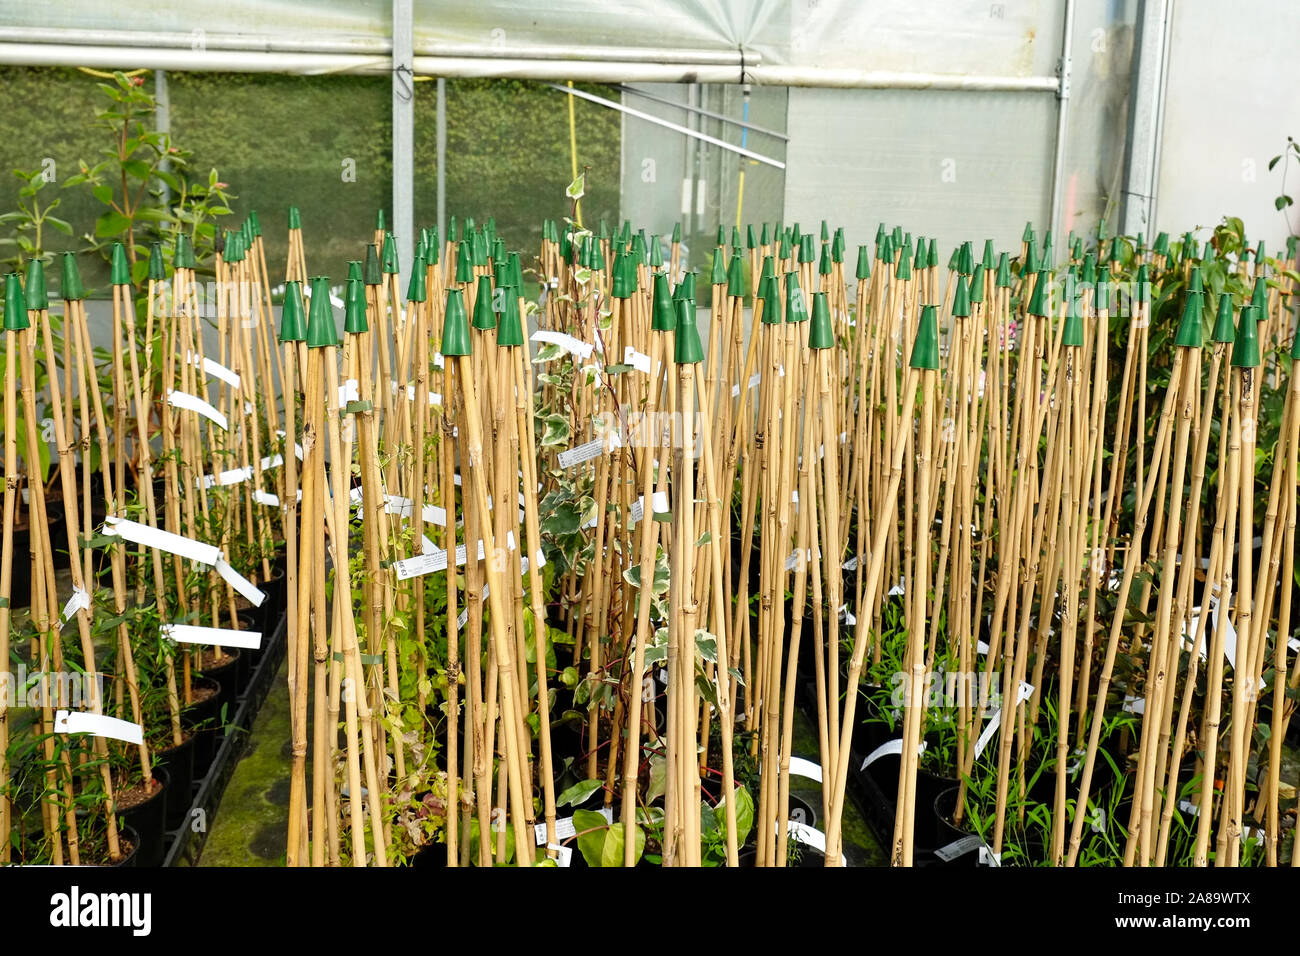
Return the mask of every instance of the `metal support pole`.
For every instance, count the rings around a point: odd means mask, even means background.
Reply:
[[[401,272],[401,287],[405,288],[413,253],[415,233],[413,214],[414,176],[413,146],[414,120],[413,26],[413,0],[393,0],[392,109],[392,165],[393,169],[392,228],[397,245]]]
[[[155,129],[159,132],[170,134],[170,100],[168,80],[166,70],[155,70]],[[162,197],[164,204],[170,205],[171,199],[171,191],[169,186],[163,181],[162,186]],[[170,172],[170,162],[164,157],[158,167],[164,172]]]
[[[446,232],[447,219],[446,206],[446,161],[447,157],[446,144],[447,139],[446,118],[446,78],[439,77],[436,81],[436,165],[437,187],[437,223],[439,240],[444,243],[451,238]]]
[[[1133,86],[1125,164],[1124,199],[1121,231],[1125,234],[1150,233],[1154,230],[1159,164],[1160,137],[1163,113],[1163,97],[1167,67],[1168,33],[1173,15],[1170,0],[1142,0],[1137,19],[1137,42],[1138,60]]]
[[[1060,62],[1058,70],[1058,117],[1051,187],[1051,207],[1049,225],[1059,235],[1062,196],[1070,88],[1072,38],[1074,23],[1075,0],[1066,0]]]

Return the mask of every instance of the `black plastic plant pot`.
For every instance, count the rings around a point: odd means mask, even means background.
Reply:
[[[943,849],[973,836],[971,832],[955,825],[953,819],[960,787],[949,787],[937,795],[931,804],[935,825],[935,849]],[[966,852],[947,860],[936,857],[934,865],[956,867],[975,867],[978,863],[978,843]]]
[[[134,854],[136,867],[157,867],[162,864],[167,844],[165,836],[166,830],[167,802],[170,778],[167,769],[155,766],[154,771],[154,780],[158,785],[156,790],[143,801],[119,813],[119,819],[124,827],[129,827],[140,837]]]
[[[193,791],[195,751],[197,738],[194,733],[189,732],[180,745],[154,754],[155,769],[162,768],[169,777],[167,808],[165,827],[170,832],[186,822],[192,799]]]
[[[14,529],[12,536],[12,546],[14,558],[12,562],[10,603],[12,608],[30,607],[31,598],[30,528]]]
[[[202,692],[206,694],[204,698],[184,710],[182,714],[183,726],[194,731],[193,774],[195,779],[200,779],[207,775],[225,730],[221,725],[221,686],[218,681],[197,677],[192,684],[196,694]]]
[[[267,595],[261,606],[249,611],[257,616],[257,624],[254,629],[261,630],[265,636],[272,632],[285,608],[286,596],[286,572],[282,562],[278,561],[273,565],[271,577],[261,583],[260,588]],[[261,649],[251,653],[254,665],[261,655]]]
[[[816,827],[818,822],[818,815],[813,805],[799,796],[792,793],[789,796],[788,819],[795,822],[811,827]]]
[[[130,826],[121,826],[118,831],[119,844],[123,846],[129,844],[130,848],[121,859],[115,862],[109,862],[103,865],[108,867],[123,868],[133,868],[139,865],[137,861],[141,844],[141,839],[138,833]]]
[[[822,851],[805,844],[799,844],[791,838],[788,845],[793,847],[797,845],[797,860],[793,863],[786,863],[789,868],[825,868],[825,856]],[[743,868],[752,868],[756,866],[756,860],[757,852],[755,848],[748,848],[738,853],[738,867]]]
[[[237,667],[237,696],[241,696],[247,687],[262,653],[262,647],[257,649],[240,648]],[[264,627],[260,608],[242,610],[238,613],[239,629],[244,630],[261,631],[263,643],[269,638],[270,630]]]
[[[235,711],[239,695],[243,691],[239,684],[241,650],[237,648],[222,648],[227,660],[217,666],[211,666],[200,669],[202,676],[215,681],[221,686],[219,713],[222,705],[225,707],[227,718],[232,717]]]

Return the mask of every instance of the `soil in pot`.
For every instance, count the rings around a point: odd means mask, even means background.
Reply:
[[[193,795],[195,748],[197,741],[197,735],[190,731],[183,731],[183,741],[180,745],[154,753],[155,768],[164,768],[169,776],[167,807],[165,827],[170,832],[186,822]]]
[[[165,828],[169,775],[165,768],[155,767],[152,781],[115,792],[115,809],[124,827],[129,826],[139,837],[134,866],[139,867],[156,867],[162,864],[166,849]]]
[[[192,683],[193,703],[182,712],[182,725],[194,731],[193,775],[195,780],[200,780],[207,774],[224,733],[224,728],[221,723],[221,685],[216,681],[197,677]]]
[[[240,649],[234,648],[223,648],[221,655],[217,656],[215,649],[206,649],[202,652],[197,668],[203,677],[219,682],[221,689],[219,711],[221,706],[226,707],[226,720],[233,717],[241,689],[238,684]]]

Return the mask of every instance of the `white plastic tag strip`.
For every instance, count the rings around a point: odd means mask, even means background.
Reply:
[[[631,346],[626,346],[624,353],[624,363],[631,366],[638,371],[648,375],[651,371],[651,361],[650,357],[638,351]]]
[[[441,406],[441,394],[433,391],[428,391],[428,404]],[[416,397],[415,385],[409,385],[405,387],[408,400],[415,401]],[[398,394],[400,386],[396,382],[392,382],[392,389],[394,394]]]
[[[791,756],[789,770],[791,774],[821,782],[823,781],[822,769],[820,765],[804,758]]]
[[[975,745],[974,756],[977,760],[987,746],[1000,727],[1001,717],[1001,707],[993,712]],[[1018,689],[1016,706],[1029,699],[1033,692],[1033,686],[1022,680]]]
[[[530,341],[554,344],[583,360],[585,360],[591,356],[594,350],[594,346],[565,333],[549,330],[538,330],[531,337]]]
[[[577,832],[571,816],[555,820],[556,840],[565,840],[575,837]],[[535,835],[536,845],[541,846],[546,843],[547,831],[546,823],[535,824]],[[600,808],[597,812],[601,814],[607,822],[612,824],[613,813],[612,808]]]
[[[597,438],[560,453],[557,457],[558,463],[561,467],[566,469],[596,458],[617,448],[621,447],[621,442],[616,432],[609,432],[608,441],[605,437]]]
[[[76,587],[63,609],[60,622],[66,623],[81,609],[89,610],[91,606],[91,598],[89,593],[80,587]]]
[[[252,495],[254,501],[260,504],[272,507],[280,507],[280,501],[277,495],[262,491],[259,489],[253,491]]]
[[[794,820],[787,820],[787,829],[789,836],[798,842],[816,849],[824,854],[826,850],[826,839],[823,832],[815,828]],[[841,856],[840,865],[847,866],[846,860]]]
[[[958,839],[942,847],[937,848],[934,852],[935,856],[944,862],[949,862],[976,850],[984,845],[982,839],[977,835],[972,834]]]
[[[877,760],[888,755],[901,755],[903,742],[901,737],[887,741],[879,746],[863,760],[860,770],[864,770]],[[918,756],[926,750],[926,742],[922,741],[918,747]]]
[[[200,368],[207,374],[224,382],[234,388],[238,388],[241,383],[240,375],[207,357],[201,358],[192,352],[187,352],[187,361],[195,367]]]
[[[859,561],[858,556],[854,555],[843,563],[842,566],[842,570],[852,571],[857,569]]]
[[[227,470],[213,475],[204,475],[200,480],[202,489],[209,489],[215,486],[227,486],[244,482],[250,480],[253,476],[253,470],[250,465]]]
[[[438,548],[433,552],[394,562],[399,581],[447,569],[447,552]],[[467,552],[463,543],[455,548],[455,566],[461,566],[465,564]],[[483,560],[485,556],[483,540],[479,540],[477,560]]]
[[[195,411],[212,421],[223,430],[228,430],[228,422],[226,417],[209,403],[195,396],[186,393],[173,390],[169,390],[167,397],[168,403],[174,407]]]
[[[165,624],[161,626],[162,634],[179,643],[255,649],[261,648],[262,632],[177,624]]]
[[[260,607],[266,597],[265,593],[254,585],[227,562],[224,557],[219,555],[215,563],[216,569],[222,578],[255,606]]]
[[[757,387],[761,380],[761,373],[755,373],[749,379],[747,388],[750,389]],[[740,384],[732,384],[731,396],[736,398],[740,393]]]
[[[207,565],[215,565],[220,556],[220,551],[217,547],[159,529],[114,516],[107,516],[103,529],[103,534],[120,536],[129,541],[168,552]]]
[[[63,710],[57,710],[54,727],[56,733],[71,734],[87,734],[121,740],[138,746],[144,741],[141,725],[100,714]]]
[[[556,850],[556,864],[560,867],[571,867],[573,848],[563,846],[558,844],[548,844],[546,848]]]
[[[351,402],[360,401],[359,384],[356,379],[348,379],[338,388],[338,403],[341,408]]]
[[[668,513],[670,509],[666,492],[658,491],[652,494],[652,508],[654,513],[661,514]],[[644,517],[644,494],[629,507],[629,526],[633,526]]]

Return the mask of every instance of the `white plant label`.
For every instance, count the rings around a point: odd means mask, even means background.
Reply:
[[[557,460],[560,467],[567,469],[598,457],[621,446],[616,431],[609,434],[610,441],[603,437],[594,439],[583,444],[559,453]]]
[[[164,624],[161,628],[162,634],[179,643],[257,649],[261,647],[262,639],[262,632],[177,624]]]
[[[217,547],[159,529],[114,516],[107,516],[103,529],[103,534],[120,536],[126,540],[149,547],[153,547],[207,565],[215,565],[222,554]]]
[[[555,826],[556,840],[565,840],[575,837],[577,832],[572,817],[556,819]],[[537,823],[535,827],[535,833],[536,845],[541,846],[546,843],[547,833],[546,823]],[[595,812],[599,812],[609,824],[613,822],[613,813],[612,808],[602,808]]]
[[[91,598],[89,593],[80,587],[76,587],[62,610],[61,621],[66,624],[80,609],[90,610],[91,605]]]
[[[859,770],[864,770],[877,760],[888,755],[901,755],[903,742],[901,737],[886,742],[877,747],[872,753],[865,758]],[[927,745],[923,740],[918,747],[918,756],[924,752]]]
[[[949,862],[975,850],[983,845],[981,838],[977,835],[972,834],[961,838],[935,850],[934,855],[944,862]]]
[[[207,418],[224,430],[228,430],[228,422],[226,417],[209,403],[197,397],[184,392],[169,390],[167,396],[168,404],[175,407],[193,411]]]
[[[224,382],[234,388],[238,388],[242,382],[238,374],[209,358],[205,357],[201,359],[192,352],[187,352],[187,360],[194,366],[201,369],[207,374]]]
[[[748,382],[747,388],[750,389],[757,387],[761,380],[761,373],[755,373],[750,378]],[[740,395],[740,384],[732,384],[732,397],[736,397]]]
[[[823,781],[822,769],[820,765],[804,758],[796,757],[790,757],[789,773],[819,782]]]
[[[253,491],[253,500],[260,504],[272,507],[280,507],[280,499],[275,495],[258,489]]]
[[[224,557],[219,554],[214,566],[222,578],[255,606],[260,607],[265,600],[266,595],[226,561]]]
[[[594,346],[565,333],[549,330],[539,330],[531,336],[530,341],[554,344],[583,360],[589,359],[594,350]]]
[[[116,739],[139,746],[143,741],[143,734],[141,725],[104,715],[73,711],[57,710],[54,727],[56,733],[73,734],[85,734]]]
[[[626,346],[624,353],[624,364],[631,365],[634,369],[648,375],[651,371],[651,358],[630,346]]]
[[[987,746],[1000,727],[1001,717],[1001,708],[997,708],[991,715],[988,723],[983,730],[975,745],[974,755],[977,760]],[[1016,703],[1018,705],[1029,699],[1033,692],[1034,687],[1025,681],[1021,681],[1018,691]]]

